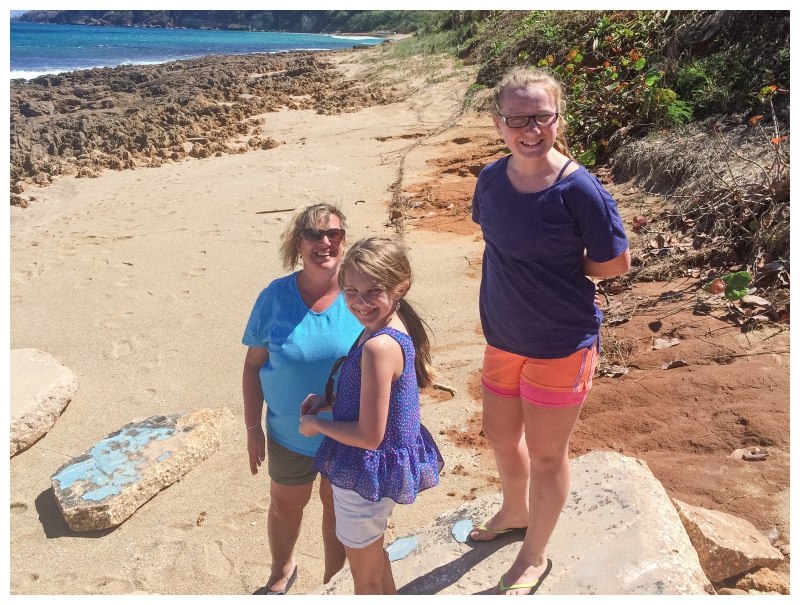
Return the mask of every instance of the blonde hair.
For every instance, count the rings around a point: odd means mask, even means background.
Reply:
[[[411,285],[412,275],[410,263],[404,245],[398,240],[383,236],[376,236],[363,239],[354,244],[347,253],[340,267],[338,278],[340,288],[345,289],[347,271],[356,269],[375,280],[388,290],[395,291],[406,281]],[[416,351],[415,364],[418,386],[422,388],[429,386],[433,380],[434,372],[431,364],[430,343],[426,323],[419,316],[409,302],[401,298],[399,312],[413,342]]]
[[[301,207],[295,213],[281,236],[281,241],[279,249],[280,255],[284,268],[288,271],[293,270],[298,263],[300,256],[297,246],[303,230],[307,228],[321,228],[329,224],[331,214],[337,216],[340,222],[340,228],[346,229],[346,217],[337,206],[327,203],[318,203]]]
[[[557,151],[569,158],[574,159],[570,151],[566,140],[565,131],[567,127],[567,122],[563,116],[566,112],[566,105],[561,84],[550,74],[542,70],[523,67],[515,67],[508,72],[494,88],[492,114],[501,118],[500,108],[503,95],[509,89],[533,87],[544,89],[552,96],[559,114],[557,135],[554,146]]]

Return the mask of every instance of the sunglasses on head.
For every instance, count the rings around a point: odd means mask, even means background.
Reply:
[[[321,230],[312,228],[308,228],[303,230],[300,234],[302,238],[308,241],[320,241],[325,235],[332,242],[337,242],[343,240],[345,233],[344,229],[338,228],[333,228],[325,230]]]
[[[328,379],[326,385],[325,389],[325,393],[326,401],[330,404],[332,404],[333,397],[333,393],[335,378],[336,373],[338,372],[346,358],[346,356],[342,356],[335,362],[332,368]]]

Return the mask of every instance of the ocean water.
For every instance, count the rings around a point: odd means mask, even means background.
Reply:
[[[354,36],[348,37],[316,34],[195,30],[119,27],[102,27],[10,22],[10,77],[30,79],[39,75],[99,67],[114,67],[120,65],[153,64],[200,57],[213,54],[227,55],[257,53],[272,53],[299,50],[329,50],[351,48],[353,44],[376,44],[382,42],[380,38]]]

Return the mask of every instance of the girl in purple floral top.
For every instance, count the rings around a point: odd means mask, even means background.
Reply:
[[[432,377],[429,339],[423,322],[404,297],[411,284],[410,264],[401,242],[386,237],[374,237],[359,241],[349,250],[340,268],[339,280],[348,308],[365,328],[343,363],[331,421],[316,414],[332,407],[325,395],[310,395],[301,406],[300,432],[307,436],[326,435],[315,457],[314,467],[329,479],[333,486],[337,536],[344,545],[351,568],[356,594],[397,594],[388,558],[383,549],[383,538],[391,512],[396,503],[411,504],[420,491],[437,485],[441,458],[432,437],[420,423],[419,387],[429,385]]]

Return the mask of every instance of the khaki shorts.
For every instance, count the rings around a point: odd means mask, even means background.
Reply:
[[[297,453],[282,446],[273,440],[267,434],[267,459],[268,473],[272,480],[281,485],[290,486],[296,486],[308,484],[314,482],[318,473],[313,467],[314,457]]]

